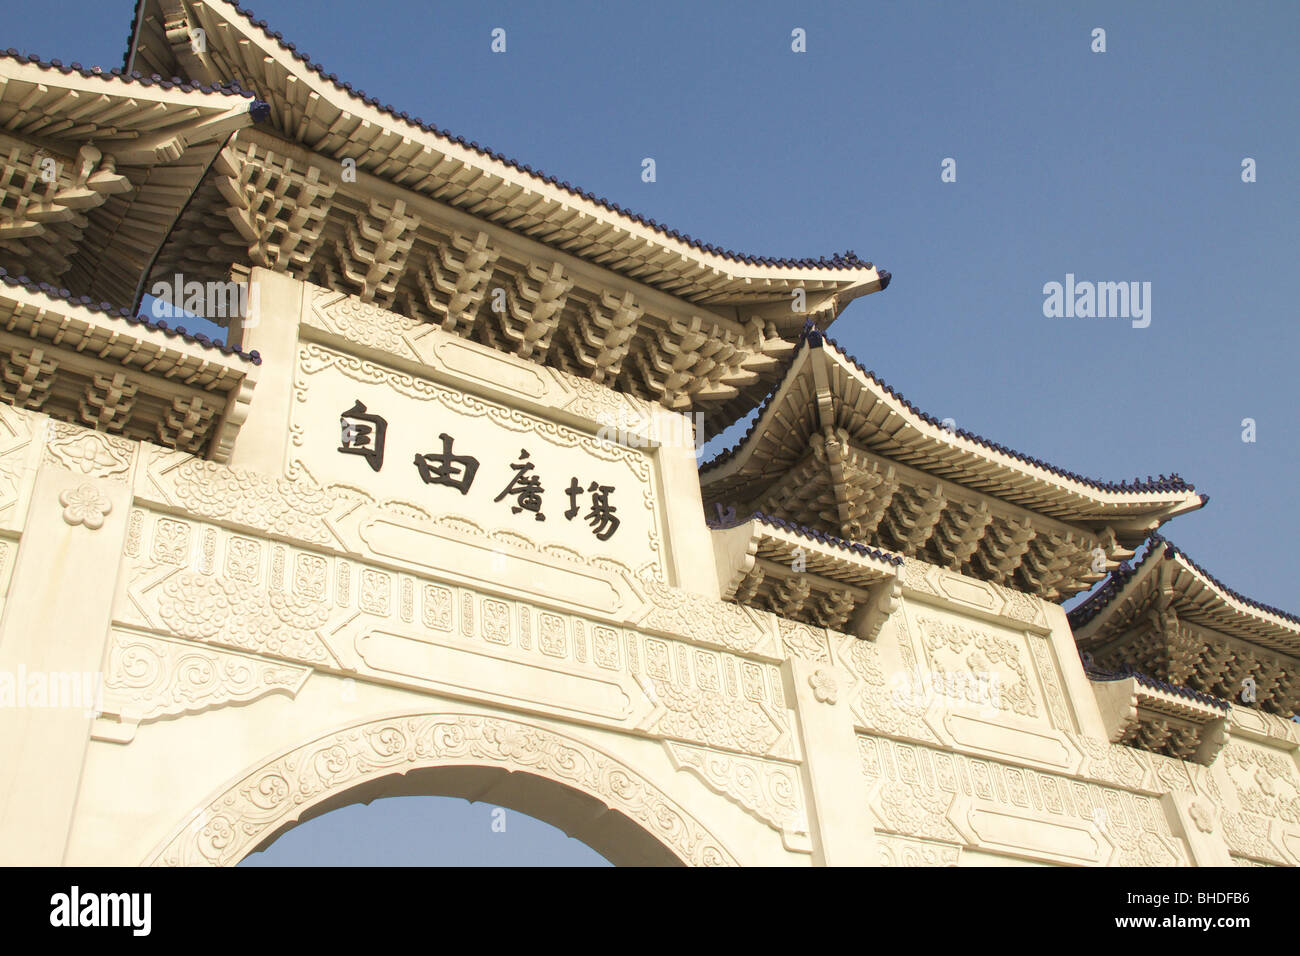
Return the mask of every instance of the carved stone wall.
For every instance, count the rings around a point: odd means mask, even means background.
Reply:
[[[555,368],[542,367],[352,298],[295,284],[300,313],[291,350],[268,357],[241,441],[256,443],[258,468],[232,467],[0,404],[0,703],[16,703],[18,658],[3,656],[16,645],[10,620],[32,620],[45,596],[8,591],[19,554],[50,562],[49,541],[73,555],[99,541],[97,577],[111,593],[79,616],[82,661],[100,661],[92,710],[63,729],[60,772],[17,771],[42,804],[67,796],[57,859],[29,855],[28,862],[231,864],[313,809],[386,792],[408,771],[462,766],[514,771],[588,796],[686,863],[957,865],[987,861],[1097,865],[1294,864],[1300,861],[1300,735],[1292,724],[1259,713],[1232,714],[1230,742],[1209,768],[1109,743],[1061,608],[1011,589],[908,558],[871,641],[720,599],[710,534],[702,522],[693,450],[664,432],[686,419]],[[619,529],[603,540],[565,493],[570,477],[611,486]],[[0,708],[0,744],[9,747],[46,717],[30,708]],[[441,458],[440,433],[455,438],[449,456],[474,455],[480,476],[461,493],[452,457]],[[365,444],[366,415],[384,415],[389,439],[381,469]],[[502,490],[511,476],[539,476],[540,509]],[[30,811],[0,817],[0,838],[44,825]],[[523,783],[521,805],[545,819],[553,807]],[[438,287],[442,308],[467,291]]]

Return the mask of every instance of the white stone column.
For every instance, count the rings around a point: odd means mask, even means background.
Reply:
[[[301,315],[304,306],[306,285],[289,276],[258,267],[251,270],[250,281],[257,290],[255,306],[250,295],[250,315],[242,327],[240,344],[245,352],[256,350],[262,361],[246,420],[239,432],[231,457],[230,465],[281,477],[285,467]]]
[[[696,421],[694,414],[672,412],[661,407],[654,407],[655,423],[652,431],[662,443],[658,451],[661,481],[660,491],[667,536],[666,553],[672,557],[675,587],[715,599],[720,598],[711,533],[705,523],[692,424]]]
[[[788,699],[794,701],[798,719],[811,807],[809,822],[814,844],[813,863],[820,866],[876,866],[880,861],[867,803],[866,789],[848,698],[847,679],[832,667],[790,657],[783,668]]]
[[[48,423],[46,450],[37,471],[31,503],[0,628],[0,673],[17,682],[15,706],[0,708],[0,864],[59,865],[64,858],[102,676],[113,601],[129,516],[135,444],[72,426]]]
[[[1198,798],[1190,792],[1171,792],[1161,796],[1161,804],[1174,834],[1184,836],[1188,845],[1192,864],[1199,867],[1230,867],[1232,863],[1224,838],[1220,816],[1216,808],[1205,798]]]

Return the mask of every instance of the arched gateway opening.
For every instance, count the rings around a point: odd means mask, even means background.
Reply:
[[[338,730],[282,755],[249,772],[190,813],[146,862],[155,865],[231,865],[267,846],[293,827],[341,807],[391,796],[437,795],[487,801],[547,822],[589,846],[616,865],[733,865],[734,857],[687,812],[640,775],[600,750],[552,730],[505,718],[466,714],[419,714],[372,721]]]

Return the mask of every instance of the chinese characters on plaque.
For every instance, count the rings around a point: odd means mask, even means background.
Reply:
[[[442,450],[415,454],[413,464],[424,484],[448,486],[467,496],[480,468],[480,460],[469,455],[455,453],[453,449],[456,439],[442,432],[438,437]],[[374,472],[381,471],[388,425],[384,418],[370,413],[362,402],[358,401],[340,415],[341,437],[339,453],[364,457]],[[569,486],[561,493],[567,497],[569,506],[562,514],[570,522],[583,510],[579,499],[589,494],[588,509],[583,516],[597,540],[608,541],[620,527],[620,520],[616,515],[617,507],[610,503],[610,497],[615,491],[614,486],[592,481],[585,488],[576,475],[571,477]],[[545,521],[543,480],[526,449],[521,449],[517,461],[509,464],[511,474],[508,481],[494,499],[494,503],[508,502],[512,514],[530,513],[536,521]]]

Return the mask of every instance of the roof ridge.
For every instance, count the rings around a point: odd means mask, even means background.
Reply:
[[[0,57],[34,65],[42,69],[55,69],[66,75],[76,72],[86,78],[97,77],[106,81],[134,82],[146,87],[156,85],[164,89],[178,88],[185,92],[198,92],[211,95],[222,95],[255,98],[255,92],[242,89],[237,83],[223,84],[203,84],[185,80],[179,77],[165,78],[158,74],[146,75],[134,71],[127,73],[124,68],[113,68],[107,71],[98,66],[84,67],[77,61],[65,65],[59,58],[45,60],[37,54],[23,53],[12,47],[0,51]]]
[[[234,10],[308,68],[350,95],[392,117],[497,161],[549,185],[554,186],[700,251],[743,264],[796,269],[855,270],[876,268],[872,262],[859,258],[853,250],[822,257],[788,258],[752,255],[702,242],[686,233],[671,229],[607,199],[537,170],[532,167],[445,130],[386,104],[345,82],[300,51],[278,31],[272,31],[265,20],[255,18],[254,12],[230,1]],[[140,7],[138,2],[125,61],[129,61],[131,45],[135,43]],[[881,288],[887,287],[891,277],[887,271],[880,270]]]
[[[1146,540],[1147,551],[1132,567],[1126,562],[1109,574],[1101,586],[1066,615],[1072,628],[1081,627],[1097,616],[1117,595],[1130,578],[1154,556],[1178,557],[1225,595],[1249,607],[1281,618],[1289,622],[1300,625],[1300,615],[1252,599],[1225,584],[1193,559],[1182,549],[1160,533],[1154,531]]]
[[[755,511],[743,519],[723,520],[711,520],[706,517],[705,525],[712,530],[729,530],[751,521],[755,521],[845,550],[850,550],[862,555],[898,566],[904,564],[904,558],[900,555],[859,542],[852,541],[825,533],[815,528],[799,524],[759,511]]]
[[[701,474],[717,467],[734,457],[751,437],[759,421],[774,397],[800,348],[806,344],[811,348],[828,346],[916,416],[926,423],[947,431],[942,422],[918,408],[861,363],[825,332],[819,329],[811,322],[806,322],[797,341],[796,346],[772,391],[759,407],[754,423],[735,444],[699,467]],[[1090,478],[1024,454],[964,429],[957,429],[951,432],[990,450],[1091,488],[1111,493],[1194,492],[1196,488],[1175,473],[1168,476],[1136,478],[1132,484],[1126,481],[1116,482]],[[1202,494],[1202,505],[1210,499]]]

